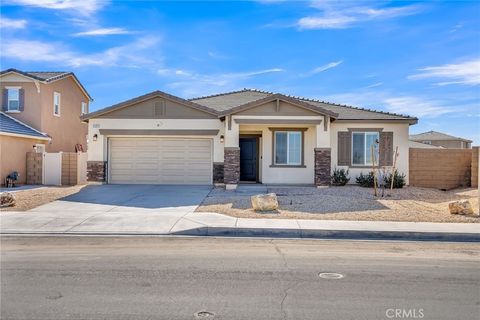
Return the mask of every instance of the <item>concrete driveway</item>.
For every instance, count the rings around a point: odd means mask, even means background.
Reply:
[[[211,190],[212,186],[146,185],[92,185],[84,188],[78,193],[38,207],[26,212],[4,212],[1,216],[1,231],[6,233],[11,232],[53,232],[118,233],[134,233],[139,231],[163,234],[171,232],[176,223],[186,215],[193,212]]]

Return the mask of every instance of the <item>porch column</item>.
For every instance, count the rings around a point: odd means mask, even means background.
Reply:
[[[328,116],[325,116],[322,124],[316,126],[316,146],[314,150],[314,182],[316,186],[326,186],[330,185],[331,165],[331,156],[330,133],[330,120]]]
[[[239,125],[233,121],[232,116],[227,116],[225,120],[225,137],[224,160],[224,182],[227,190],[233,190],[237,187],[240,177],[240,159],[239,136]]]

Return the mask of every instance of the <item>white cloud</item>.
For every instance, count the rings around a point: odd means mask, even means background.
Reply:
[[[369,2],[361,1],[356,2],[353,6],[351,2],[331,1],[312,1],[311,6],[321,11],[321,14],[304,17],[298,20],[296,26],[301,29],[338,29],[351,27],[358,23],[376,20],[389,19],[404,16],[412,15],[420,12],[423,8],[417,5],[412,5],[400,7],[388,7],[380,8],[368,7]]]
[[[437,66],[427,67],[419,69],[420,73],[409,76],[408,79],[414,79],[412,80],[421,79],[432,78],[444,80],[435,84],[441,86],[455,84],[476,85],[480,85],[480,58],[478,59],[471,60],[456,64],[448,64]]]
[[[317,74],[333,68],[334,68],[343,63],[343,60],[341,60],[339,61],[331,62],[322,66],[316,68],[311,71],[310,74]]]
[[[83,15],[88,15],[93,13],[99,10],[106,5],[110,1],[106,0],[7,0],[6,4],[22,5],[27,6],[50,9],[55,10],[71,10]]]
[[[431,118],[458,111],[458,108],[452,106],[446,105],[443,101],[432,100],[421,98],[413,96],[402,96],[398,97],[386,98],[383,101],[388,111],[396,113],[413,115],[419,117]]]
[[[0,18],[0,28],[4,28],[19,29],[25,28],[27,24],[27,20],[21,19],[12,19],[2,16]]]
[[[110,66],[137,67],[141,65],[150,64],[154,63],[154,61],[146,57],[150,56],[151,48],[155,46],[160,40],[155,37],[143,37],[132,43],[120,46],[110,48],[104,51],[90,54],[84,54],[72,50],[61,43],[51,43],[28,40],[4,40],[4,44],[1,53],[3,57],[27,61],[48,62],[53,62],[72,67],[99,66],[105,67]]]
[[[378,82],[373,84],[372,84],[365,87],[366,88],[373,88],[378,87],[384,84],[382,83],[384,82]]]
[[[239,72],[207,74],[203,74],[177,69],[162,68],[157,71],[160,76],[170,78],[169,86],[176,90],[180,90],[182,95],[187,96],[195,96],[208,94],[216,92],[219,90],[227,90],[238,89],[241,83],[252,78],[273,73],[283,72],[285,69],[277,68],[265,69],[243,72]]]
[[[98,28],[100,29],[96,29],[75,33],[74,36],[96,36],[115,35],[129,34],[133,32],[127,30],[123,28]]]

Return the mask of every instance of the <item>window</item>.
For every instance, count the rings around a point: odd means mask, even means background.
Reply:
[[[7,88],[8,96],[8,107],[7,111],[20,111],[20,104],[19,93],[20,89],[18,88]]]
[[[422,141],[422,143],[430,145],[433,143],[430,141]]]
[[[303,135],[302,131],[274,131],[274,165],[293,165],[291,166],[303,165],[302,153]]]
[[[35,144],[34,149],[36,153],[44,153],[45,151],[45,145],[43,144]]]
[[[372,146],[374,146],[375,162],[378,166],[379,156],[379,148],[378,144],[379,138],[379,132],[352,132],[352,165],[372,165],[373,161],[372,156]]]
[[[53,114],[56,116],[60,116],[60,93],[54,92],[53,112]]]
[[[87,104],[84,102],[82,102],[81,105],[81,113],[82,115],[88,113],[87,108]]]

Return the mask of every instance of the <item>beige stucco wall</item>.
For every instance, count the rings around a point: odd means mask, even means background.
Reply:
[[[108,137],[100,134],[99,129],[139,129],[146,130],[150,129],[179,130],[220,130],[216,136],[198,136],[194,138],[200,138],[213,139],[213,156],[214,162],[223,162],[223,151],[224,143],[220,143],[220,136],[224,134],[224,124],[218,119],[170,119],[166,120],[162,119],[105,119],[98,118],[89,120],[88,143],[88,161],[107,161],[107,141]],[[93,141],[93,134],[98,134],[97,141]],[[180,136],[178,137],[188,138],[188,136]]]
[[[343,168],[347,169],[348,167],[344,166],[337,166],[338,152],[337,153],[338,145],[338,131],[348,131],[348,128],[383,128],[383,131],[389,132],[393,132],[393,148],[399,147],[399,155],[397,161],[397,170],[401,173],[405,173],[407,183],[408,185],[409,165],[409,125],[406,123],[373,123],[375,122],[367,123],[361,123],[336,121],[331,124],[331,135],[330,135],[332,150],[331,157],[332,155],[332,169],[336,167],[339,168]],[[361,173],[367,173],[372,170],[368,168],[361,168],[349,167],[350,180],[350,183],[354,183],[357,176]]]
[[[85,152],[87,147],[86,138],[88,128],[87,124],[81,122],[79,118],[81,114],[81,102],[86,102],[88,109],[89,100],[71,76],[66,78],[46,84],[13,74],[1,77],[0,81],[2,92],[5,87],[13,86],[23,88],[25,93],[24,107],[24,111],[20,112],[9,112],[8,114],[42,132],[46,133],[52,138],[51,142],[46,144],[46,152],[75,152],[75,144],[82,144]],[[61,95],[61,108],[60,117],[53,116],[53,93],[58,91]],[[0,99],[3,99],[3,95],[1,95]]]
[[[88,124],[80,122],[81,110],[81,103],[86,102],[88,107],[88,99],[76,84],[72,77],[68,77],[48,84],[41,84],[41,99],[42,107],[41,125],[39,130],[46,133],[52,137],[51,143],[47,146],[47,152],[57,152],[61,151],[68,152],[75,152],[75,144],[82,144],[85,152],[87,147],[86,138],[88,130]],[[53,116],[53,97],[55,91],[61,93],[61,100],[60,117]]]
[[[5,182],[5,177],[12,172],[15,171],[19,172],[20,176],[17,182],[23,185],[26,181],[26,152],[33,152],[33,145],[38,144],[47,144],[47,141],[27,138],[15,137],[3,135],[0,135],[0,176],[2,186]]]

